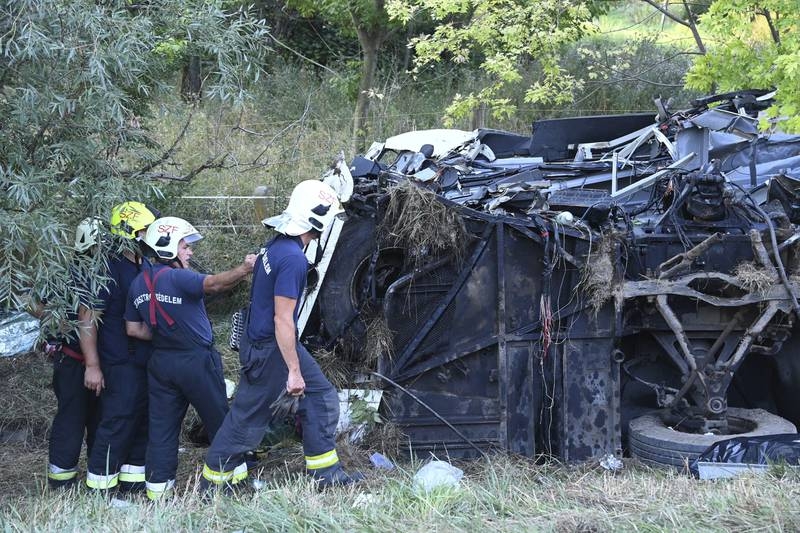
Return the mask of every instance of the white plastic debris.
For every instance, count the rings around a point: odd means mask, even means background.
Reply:
[[[427,493],[438,487],[457,487],[464,474],[462,470],[446,462],[435,460],[428,463],[424,466],[414,475],[413,484],[415,490]]]
[[[109,503],[110,508],[126,509],[134,506],[134,504],[129,501],[117,498],[112,498]]]
[[[374,507],[378,501],[378,497],[373,494],[361,493],[356,496],[353,502],[353,507],[363,508],[367,508]]]
[[[336,431],[337,434],[350,430],[350,442],[357,443],[362,439],[366,429],[366,423],[356,423],[351,419],[352,415],[352,403],[357,400],[362,400],[366,402],[368,407],[377,411],[383,394],[383,390],[357,389],[342,389],[338,394],[340,406],[340,414]]]
[[[225,380],[224,378],[227,399],[231,399],[233,396],[236,389],[236,383],[231,380],[226,378]]]
[[[0,314],[0,356],[5,357],[9,357],[23,354],[32,351],[39,334],[39,320],[27,313],[22,312],[11,314]]]
[[[615,471],[619,470],[623,468],[623,462],[617,457],[613,454],[607,454],[602,458],[600,462],[600,466],[607,470],[611,471]]]
[[[567,225],[572,225],[574,221],[574,217],[572,213],[568,211],[562,211],[555,216],[554,219],[558,224]]]

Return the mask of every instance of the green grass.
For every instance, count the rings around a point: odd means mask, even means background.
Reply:
[[[800,493],[800,476],[778,470],[761,477],[749,477],[720,481],[699,481],[672,471],[654,470],[629,460],[621,472],[611,473],[592,463],[576,466],[565,466],[553,463],[538,465],[527,459],[497,455],[488,460],[458,463],[467,473],[458,488],[435,490],[429,494],[419,493],[413,486],[413,475],[420,465],[408,463],[391,472],[368,471],[365,484],[318,493],[304,475],[283,473],[259,491],[236,496],[219,495],[206,502],[199,496],[193,479],[181,479],[174,499],[153,504],[134,498],[127,509],[113,508],[106,499],[80,490],[63,493],[31,488],[28,492],[4,496],[0,510],[0,527],[6,531],[431,531],[658,531],[670,530],[707,531],[797,530],[800,521],[795,501]]]

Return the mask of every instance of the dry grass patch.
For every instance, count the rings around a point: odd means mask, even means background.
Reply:
[[[369,319],[366,326],[365,343],[362,353],[364,359],[362,362],[365,370],[374,370],[377,366],[378,359],[382,356],[387,356],[390,361],[394,355],[394,347],[393,340],[394,334],[388,326],[384,315],[378,315]]]
[[[15,440],[21,438],[29,445],[40,445],[46,442],[47,432],[56,410],[56,401],[52,386],[53,363],[49,357],[39,353],[32,353],[27,355],[11,358],[0,358],[0,381],[3,393],[3,407],[0,413],[0,434]]]
[[[776,282],[765,269],[752,262],[746,261],[737,265],[734,271],[734,275],[741,285],[742,288],[749,292],[764,292]]]
[[[458,260],[463,256],[468,236],[459,212],[444,205],[433,192],[408,181],[404,181],[389,190],[389,200],[381,228],[384,237],[390,244],[404,248],[412,254],[417,265],[426,262],[432,257],[436,258],[451,254]]]
[[[585,259],[581,280],[576,288],[585,295],[586,300],[596,313],[613,295],[618,283],[616,272],[616,237],[612,234],[605,234],[597,241],[592,244],[590,252]]]

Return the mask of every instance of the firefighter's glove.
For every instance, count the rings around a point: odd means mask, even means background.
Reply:
[[[272,420],[278,422],[283,421],[290,417],[294,417],[299,407],[299,402],[305,395],[290,395],[285,389],[274,402],[270,406],[272,414]]]

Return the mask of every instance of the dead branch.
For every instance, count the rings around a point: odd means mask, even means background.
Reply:
[[[191,106],[189,114],[180,132],[170,147],[157,159],[147,164],[141,169],[130,173],[134,176],[144,174],[156,167],[162,164],[172,157],[174,154],[180,141],[184,138],[193,117],[196,107],[195,105]]]
[[[673,280],[667,281],[662,279],[635,281],[628,281],[624,283],[622,293],[623,299],[662,295],[669,295],[687,297],[718,307],[738,307],[772,301],[780,302],[784,311],[791,309],[791,305],[786,296],[786,292],[783,286],[774,284],[760,293],[751,292],[736,298],[717,296],[704,293],[692,288],[689,284],[696,279],[715,279],[725,282],[730,285],[741,288],[741,283],[735,277],[719,272],[703,273],[689,275]]]
[[[263,150],[254,158],[250,164],[250,167],[255,167],[264,166],[258,162],[269,148],[280,138],[284,138],[287,133],[292,129],[305,123],[307,117],[310,110],[310,98],[307,98],[306,104],[300,117],[296,120],[292,122],[275,134],[272,137],[266,144]],[[265,136],[268,134],[251,131],[238,124],[232,129],[239,130],[245,133],[260,136]]]
[[[227,153],[220,156],[210,158],[204,163],[190,171],[185,177],[185,181],[190,181],[197,175],[201,172],[205,170],[214,168],[218,169],[225,168],[224,163],[228,156]]]
[[[224,154],[220,156],[210,158],[204,163],[194,168],[184,175],[179,175],[162,172],[142,174],[139,176],[147,180],[163,180],[174,181],[189,182],[200,173],[205,170],[212,169],[222,169],[227,167],[224,164],[229,154]]]

